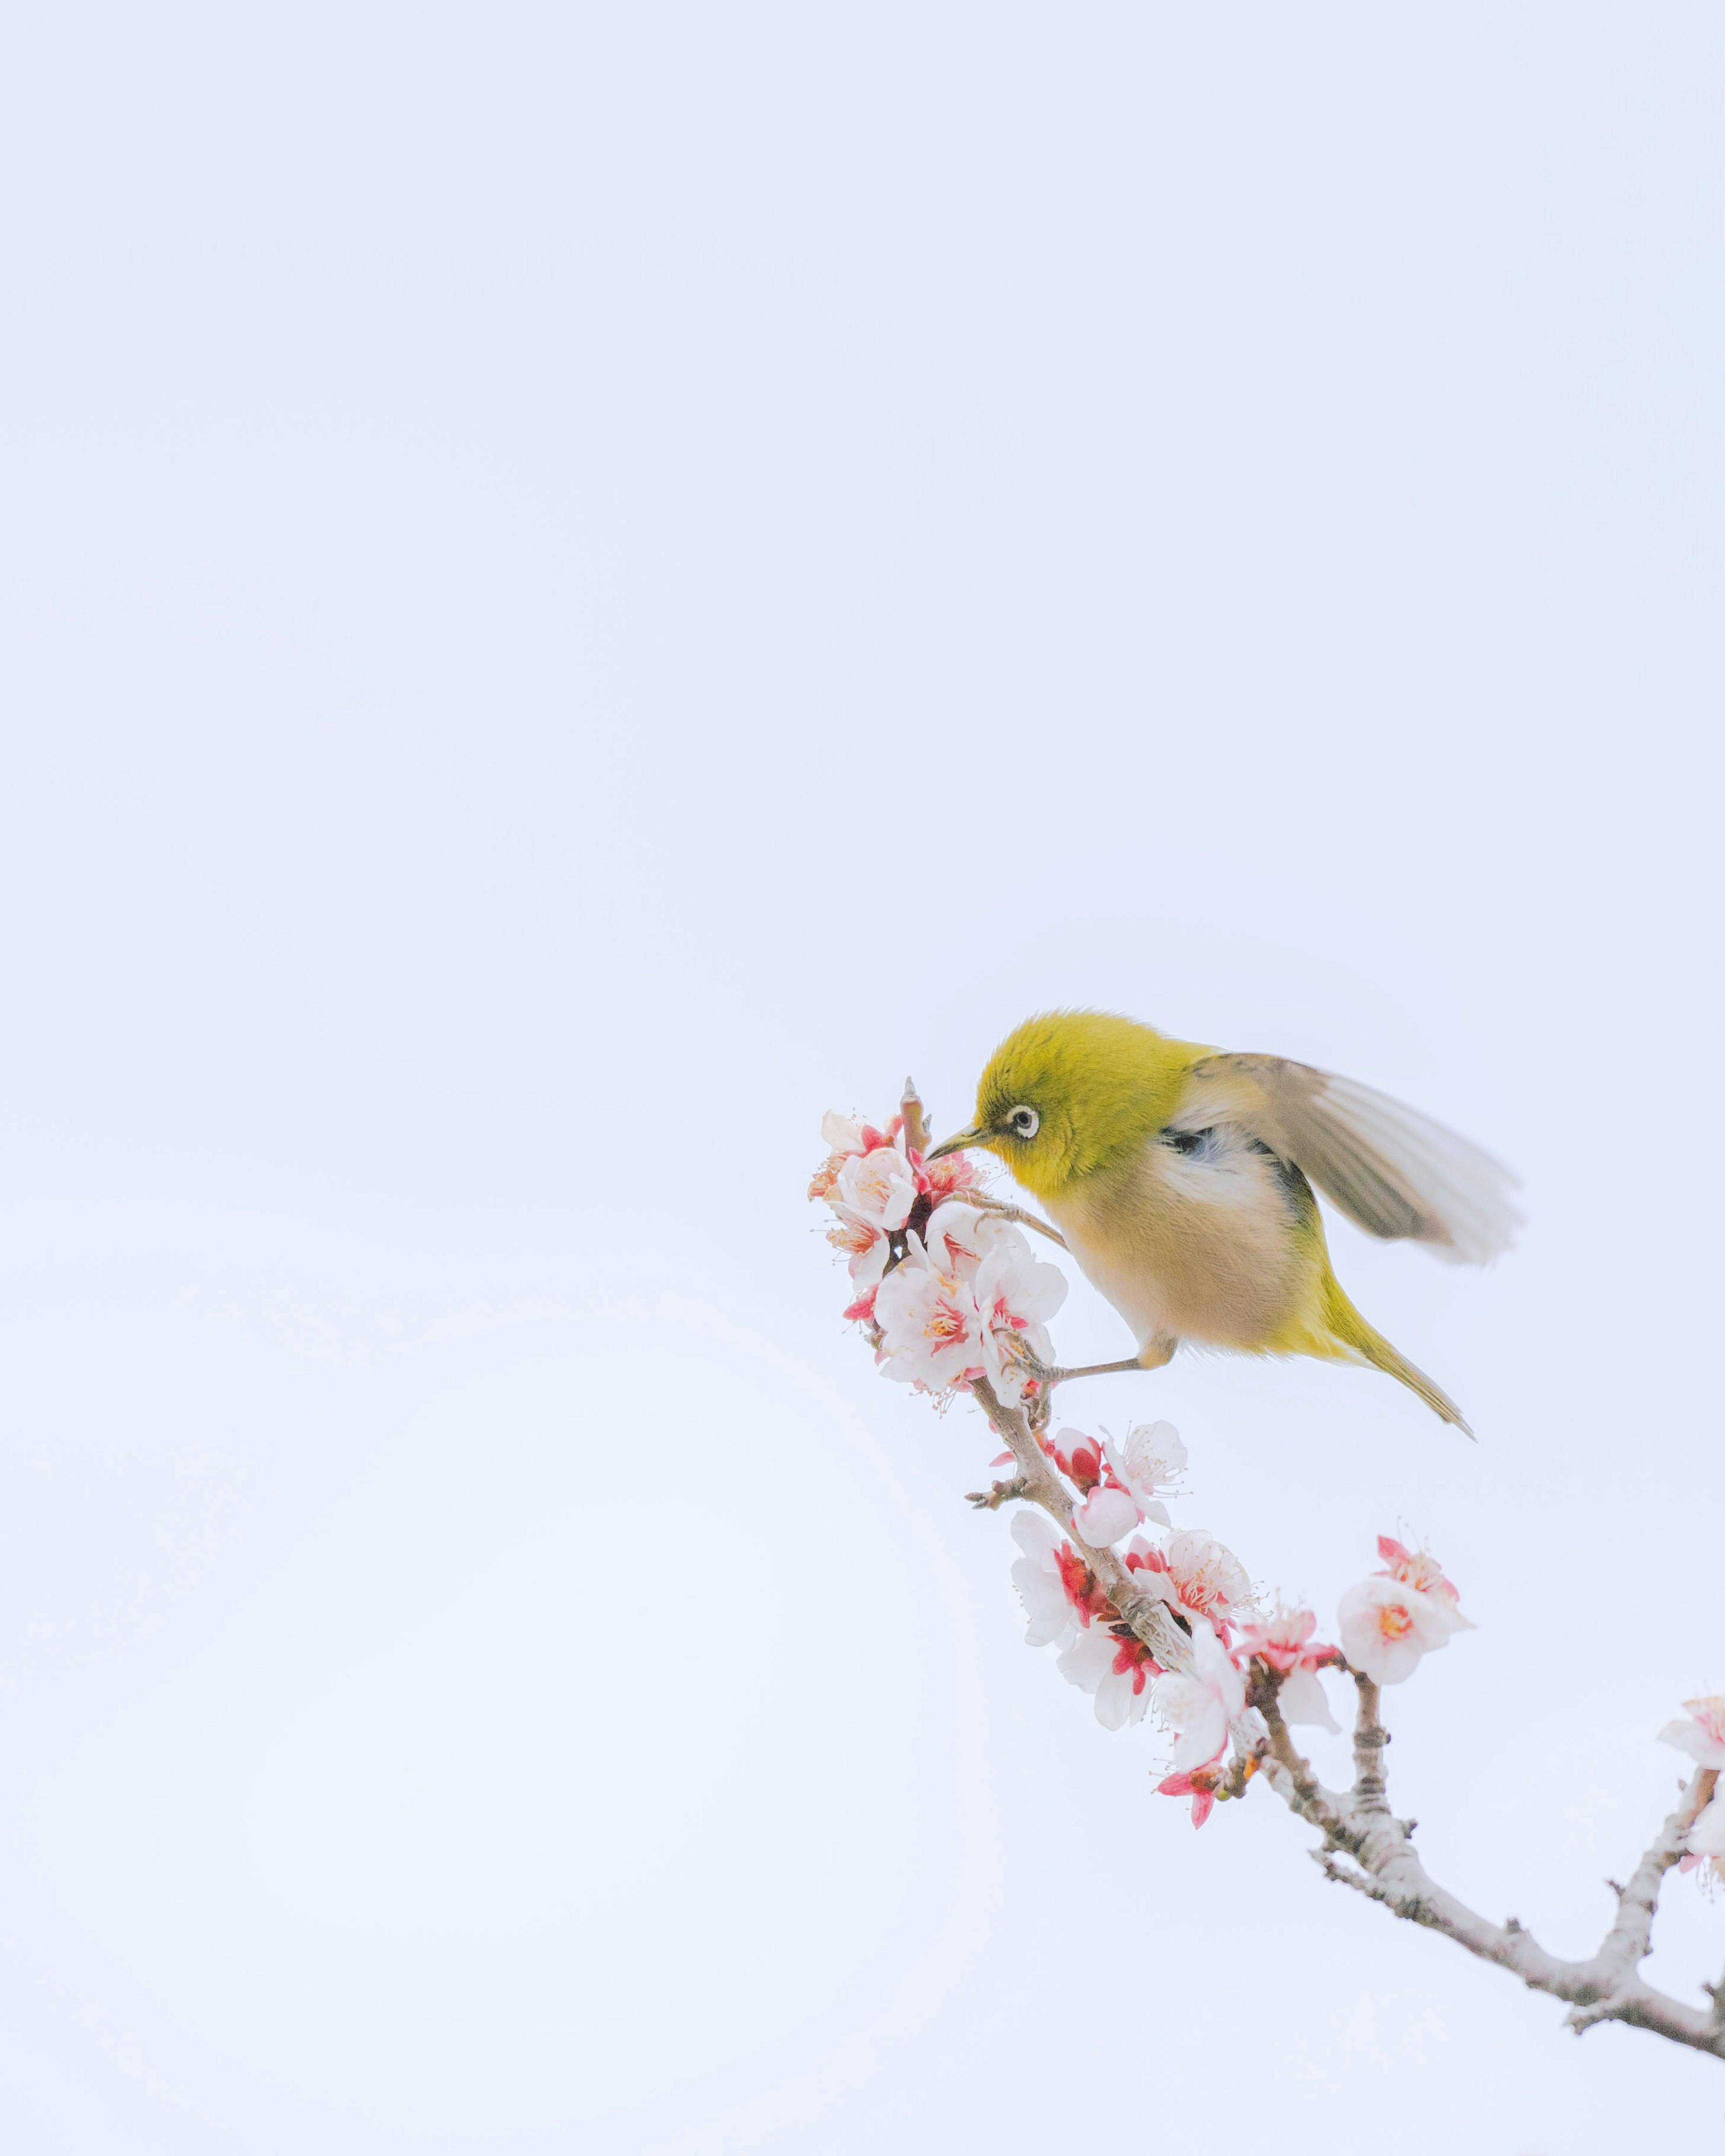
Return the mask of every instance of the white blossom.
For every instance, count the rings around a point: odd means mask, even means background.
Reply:
[[[1163,1548],[1139,1537],[1129,1548],[1125,1558],[1138,1584],[1187,1617],[1203,1617],[1225,1634],[1230,1620],[1250,1600],[1250,1582],[1243,1567],[1225,1545],[1202,1529],[1187,1529],[1176,1532]]]
[[[1093,1487],[1074,1512],[1072,1523],[1075,1532],[1092,1548],[1102,1548],[1116,1543],[1133,1531],[1141,1517],[1137,1505],[1127,1491],[1102,1483]]]
[[[1702,1768],[1725,1769],[1725,1694],[1715,1694],[1691,1699],[1682,1702],[1692,1718],[1687,1721],[1672,1720],[1660,1732],[1660,1740],[1688,1753]]]
[[[834,1202],[835,1224],[826,1234],[829,1244],[846,1257],[850,1278],[860,1290],[872,1286],[882,1279],[891,1255],[891,1236],[879,1226]]]
[[[1014,1341],[1044,1364],[1052,1360],[1052,1345],[1043,1321],[1053,1316],[1065,1301],[1068,1283],[1059,1267],[1036,1260],[1022,1231],[991,1216],[985,1221],[983,1254],[973,1280],[975,1300],[983,1320],[983,1361],[991,1383],[1002,1399],[1014,1406],[1023,1401],[1030,1382],[1011,1349]]]
[[[1409,1678],[1425,1655],[1446,1645],[1456,1627],[1453,1615],[1423,1591],[1384,1574],[1374,1574],[1346,1591],[1338,1610],[1341,1645],[1350,1665],[1378,1685],[1394,1685]]]
[[[905,1227],[917,1194],[916,1176],[904,1152],[896,1145],[886,1144],[845,1158],[837,1175],[835,1202],[850,1214],[889,1234]]]
[[[1139,1641],[1119,1637],[1110,1626],[1096,1624],[1074,1635],[1061,1652],[1057,1666],[1066,1679],[1094,1697],[1096,1719],[1106,1728],[1116,1730],[1141,1722],[1151,1702],[1152,1681],[1158,1667]]]
[[[1027,1507],[1017,1512],[1010,1530],[1023,1554],[1012,1564],[1011,1576],[1029,1619],[1025,1641],[1030,1645],[1065,1645],[1078,1630],[1078,1614],[1068,1594],[1058,1554],[1065,1542],[1045,1514]]]
[[[1151,1520],[1166,1527],[1171,1525],[1170,1516],[1161,1498],[1177,1492],[1178,1480],[1187,1466],[1187,1450],[1175,1425],[1166,1420],[1130,1427],[1123,1440],[1104,1440],[1103,1454],[1115,1477],[1132,1498],[1139,1520]]]
[[[1155,1681],[1152,1698],[1158,1717],[1167,1724],[1174,1737],[1171,1763],[1176,1770],[1188,1772],[1219,1758],[1226,1744],[1230,1722],[1243,1711],[1246,1681],[1212,1628],[1199,1618],[1192,1623],[1193,1666],[1189,1670],[1167,1672]]]
[[[882,1334],[878,1358],[886,1374],[896,1381],[917,1383],[932,1391],[945,1391],[983,1366],[981,1317],[969,1286],[960,1276],[933,1265],[913,1233],[908,1255],[882,1281],[875,1295],[872,1315]]]

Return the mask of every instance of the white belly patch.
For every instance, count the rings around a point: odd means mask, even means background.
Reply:
[[[1135,1173],[1095,1178],[1050,1207],[1081,1270],[1132,1327],[1141,1350],[1170,1338],[1250,1352],[1263,1349],[1304,1299],[1316,1254],[1296,1233],[1297,1220],[1279,1163],[1236,1127],[1224,1126],[1151,1142]]]

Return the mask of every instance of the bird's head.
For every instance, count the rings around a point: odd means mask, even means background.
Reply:
[[[1135,1149],[1165,1125],[1174,1108],[1189,1064],[1205,1050],[1170,1039],[1136,1021],[1107,1014],[1078,1011],[1047,1013],[1020,1024],[996,1050],[979,1080],[974,1123],[932,1149],[929,1158],[972,1147],[988,1149],[1003,1160],[1018,1181],[1045,1201]]]

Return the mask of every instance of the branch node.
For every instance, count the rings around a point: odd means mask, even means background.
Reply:
[[[967,1492],[967,1502],[979,1511],[996,1511],[1004,1504],[1024,1499],[1029,1493],[1027,1480],[1022,1474],[1005,1480],[997,1480],[988,1491]]]

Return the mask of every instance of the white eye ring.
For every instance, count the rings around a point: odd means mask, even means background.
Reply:
[[[1015,1137],[1026,1140],[1034,1138],[1040,1128],[1040,1116],[1034,1108],[1028,1105],[1022,1105],[1012,1110],[1007,1120],[1009,1127]]]

